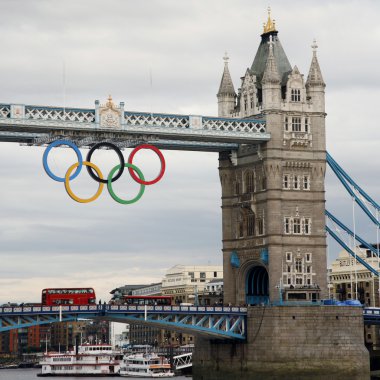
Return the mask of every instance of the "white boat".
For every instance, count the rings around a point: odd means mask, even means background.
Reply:
[[[126,355],[124,356],[123,361],[120,368],[120,376],[127,377],[161,378],[172,377],[174,376],[174,372],[171,371],[170,365],[167,359],[154,353],[136,353],[138,354]]]
[[[41,368],[41,372],[37,376],[43,377],[52,376],[75,376],[79,377],[90,376],[119,376],[118,374],[122,358],[121,352],[113,350],[112,346],[107,344],[83,344],[78,347],[76,351],[71,351],[63,353],[51,352],[44,354],[43,358],[40,362]]]

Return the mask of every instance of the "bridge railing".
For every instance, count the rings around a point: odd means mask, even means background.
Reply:
[[[128,313],[140,313],[145,312],[145,308],[149,313],[182,313],[186,314],[190,313],[201,314],[247,314],[247,307],[234,307],[212,306],[169,306],[147,305],[146,307],[143,305],[103,305],[91,305],[75,306],[71,305],[53,306],[6,306],[0,307],[0,314],[48,314],[64,312],[75,313],[95,313],[99,312]]]

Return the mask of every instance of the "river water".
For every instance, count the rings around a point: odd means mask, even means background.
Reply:
[[[36,376],[40,373],[41,369],[29,369],[4,369],[0,370],[0,380],[31,380],[44,379]],[[86,380],[113,379],[124,379],[124,377],[100,377],[102,378],[96,377],[53,377],[50,379],[81,380]],[[192,378],[182,376],[178,376],[173,379],[180,380],[189,380]],[[141,379],[149,379],[147,378],[138,378]]]

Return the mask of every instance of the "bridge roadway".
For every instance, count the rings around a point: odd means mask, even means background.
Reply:
[[[99,319],[132,324],[145,324],[155,327],[178,331],[195,335],[202,335],[210,338],[240,340],[246,340],[247,307],[171,306],[120,306],[104,305],[78,306],[30,306],[0,307],[0,332],[26,327],[62,321],[71,321],[81,319]],[[368,325],[380,324],[380,308],[369,308],[363,308],[364,323]],[[314,304],[309,307],[318,306],[318,304]]]
[[[99,101],[95,101],[95,108],[91,109],[38,106],[19,104],[0,104],[0,142],[15,142],[30,145],[43,145],[58,139],[69,139],[81,147],[89,147],[100,141],[112,142],[122,148],[133,147],[143,143],[150,143],[164,149],[169,149],[203,151],[223,151],[236,150],[240,144],[258,144],[270,140],[270,135],[266,130],[266,123],[264,119],[240,119],[187,115],[162,114],[154,113],[124,111],[124,102],[117,106],[110,100],[104,105],[100,105]]]
[[[0,332],[7,331],[13,329],[62,321],[71,321],[81,319],[99,319],[132,324],[147,324],[153,327],[179,331],[194,335],[204,335],[210,338],[245,340],[246,334],[246,327],[247,307],[213,307],[191,306],[124,306],[104,305],[78,306],[30,306],[0,307]]]

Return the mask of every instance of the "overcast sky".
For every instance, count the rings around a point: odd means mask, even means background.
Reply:
[[[93,108],[96,99],[104,102],[110,93],[116,102],[125,101],[127,110],[210,115],[217,115],[216,95],[223,69],[222,57],[226,50],[230,57],[230,69],[236,90],[242,76],[253,61],[267,15],[267,1],[182,1],[176,0],[62,1],[0,0],[0,102],[81,107]],[[176,264],[221,264],[221,203],[217,153],[165,152],[167,170],[162,182],[147,188],[139,203],[127,206],[114,203],[106,192],[92,204],[78,204],[68,197],[62,184],[52,181],[42,169],[43,148],[1,143],[0,155],[0,304],[7,301],[38,301],[43,287],[93,286],[101,299],[108,299],[110,290],[119,285],[160,281],[166,269]],[[313,38],[317,39],[319,61],[326,84],[327,142],[329,152],[375,199],[379,200],[379,129],[378,114],[380,95],[380,1],[295,1],[271,1],[272,11],[283,47],[292,66],[296,65],[307,76],[312,55],[311,46]],[[327,174],[327,207],[352,227],[351,200],[337,180]],[[72,158],[67,150],[60,150],[53,159],[54,170],[63,173]],[[157,158],[147,152],[139,158],[143,171],[149,175],[158,170]],[[366,221],[356,209],[359,220],[356,229],[373,242],[376,237],[375,228]],[[93,193],[94,183],[83,177],[74,189],[83,196]],[[112,167],[115,159],[111,153],[103,152],[97,157]],[[335,257],[338,249],[332,245],[329,256]],[[137,189],[126,182],[119,187],[129,186],[132,192]],[[63,66],[66,80],[63,86]]]

